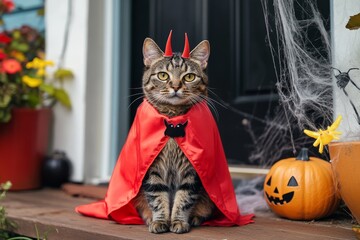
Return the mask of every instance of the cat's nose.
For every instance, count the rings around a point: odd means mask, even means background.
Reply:
[[[181,81],[173,80],[169,82],[171,88],[176,92],[182,87],[182,85]]]

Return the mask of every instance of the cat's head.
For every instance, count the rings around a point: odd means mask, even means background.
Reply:
[[[208,79],[205,73],[210,52],[210,47],[209,43],[206,39],[200,43],[189,53],[187,36],[186,35],[184,53],[172,53],[171,46],[171,32],[166,46],[165,54],[152,39],[146,38],[143,45],[143,53],[145,69],[143,77],[143,90],[148,101],[155,106],[191,106],[205,98],[207,95],[207,89]]]

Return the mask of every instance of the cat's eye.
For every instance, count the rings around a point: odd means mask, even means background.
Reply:
[[[195,80],[195,74],[190,73],[184,76],[184,80],[187,82],[191,82]]]
[[[163,72],[159,72],[157,76],[158,76],[159,80],[164,81],[168,80],[169,76],[167,73]]]

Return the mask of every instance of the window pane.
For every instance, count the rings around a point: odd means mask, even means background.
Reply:
[[[43,6],[44,5],[44,1],[42,0],[14,0],[14,2],[16,6],[16,8],[26,9],[27,8],[31,8],[39,6]]]
[[[14,2],[16,7],[14,11],[10,13],[4,15],[3,19],[5,24],[4,26],[6,30],[11,30],[15,28],[19,28],[24,25],[30,26],[40,31],[44,31],[45,27],[44,20],[44,16],[38,14],[38,11],[44,7],[44,0],[15,0]]]

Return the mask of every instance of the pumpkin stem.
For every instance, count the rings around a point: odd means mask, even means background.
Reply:
[[[309,161],[308,148],[302,148],[299,153],[297,157],[296,156],[296,160]]]

